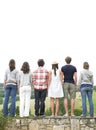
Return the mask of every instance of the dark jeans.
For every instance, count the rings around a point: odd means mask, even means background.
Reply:
[[[17,85],[9,84],[8,84],[5,89],[5,94],[3,108],[3,112],[4,116],[8,116],[8,106],[9,98],[11,95],[11,99],[10,112],[10,116],[15,116],[16,102],[16,97],[17,89]]]
[[[92,98],[92,92],[93,90],[92,85],[86,84],[82,84],[80,90],[81,90],[82,102],[82,106],[83,110],[82,113],[85,117],[87,112],[86,99],[86,95],[88,98],[88,100],[90,108],[90,116],[94,116],[94,108]]]
[[[43,90],[38,90],[36,89],[34,90],[35,94],[35,115],[39,116],[40,115],[44,115],[45,109],[45,102],[47,91],[47,89]]]

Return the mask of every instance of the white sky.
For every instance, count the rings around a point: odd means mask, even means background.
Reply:
[[[82,69],[82,65],[84,61],[88,61],[90,65],[90,69],[93,71],[94,75],[94,80],[96,84],[96,46],[95,48],[96,40],[96,0],[0,0],[0,82],[3,82],[4,75],[6,68],[7,70],[8,64],[10,59],[13,58],[16,60],[16,65],[17,69],[20,69],[24,61],[28,61],[31,67],[31,71],[37,68],[37,62],[38,58],[44,58],[45,62],[46,62],[45,67],[49,69],[50,69],[52,61],[56,60],[60,63],[60,67],[65,64],[64,60],[66,56],[71,56],[72,58],[72,64],[74,64],[77,68],[78,74],[79,76],[79,73]]]

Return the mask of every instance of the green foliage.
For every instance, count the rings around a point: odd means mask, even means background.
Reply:
[[[49,108],[45,111],[45,115],[49,116],[50,114],[51,116],[51,108]]]
[[[2,87],[0,87],[0,97],[4,97],[4,88]]]
[[[0,87],[3,87],[3,83],[0,83]]]
[[[3,98],[1,96],[0,100],[0,104],[3,104]]]
[[[76,116],[80,116],[82,114],[82,110],[80,109],[76,109],[75,108],[74,113]]]
[[[19,116],[19,106],[17,106],[16,109],[16,116]]]
[[[34,91],[32,91],[31,95],[31,99],[34,99]]]
[[[96,91],[96,86],[94,86],[94,90]]]
[[[19,101],[19,95],[16,96],[16,101]]]
[[[8,119],[9,118],[4,117],[1,111],[0,112],[0,130],[5,130]]]

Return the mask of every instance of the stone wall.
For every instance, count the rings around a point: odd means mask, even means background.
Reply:
[[[38,118],[34,118],[30,119],[32,118],[28,119],[30,118],[20,119],[13,119],[12,122],[9,122],[6,128],[6,130],[96,130],[96,117],[92,118],[88,117],[87,118],[75,117],[66,117],[68,118],[64,117],[53,118],[49,117],[40,117]]]

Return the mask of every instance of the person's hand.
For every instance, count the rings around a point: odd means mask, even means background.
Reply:
[[[20,86],[18,86],[17,92],[19,95],[20,91]]]
[[[5,83],[3,86],[4,90],[6,87]]]

